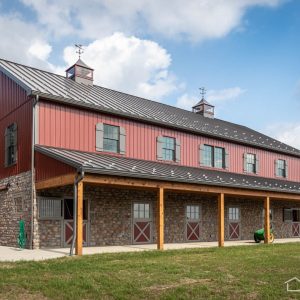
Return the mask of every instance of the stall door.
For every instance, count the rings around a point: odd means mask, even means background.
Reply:
[[[199,241],[201,234],[200,236],[201,231],[200,227],[200,206],[198,205],[187,205],[186,208],[186,240],[189,241]]]
[[[73,218],[73,199],[64,199],[64,218],[63,231],[64,229],[63,236],[64,240],[63,243],[65,247],[67,247],[71,245],[73,237],[73,228],[74,223]],[[88,239],[88,201],[84,201],[83,214],[83,245],[87,247]]]
[[[134,203],[133,206],[133,243],[136,244],[142,244],[149,243],[151,242],[152,230],[152,215],[150,210],[151,206],[150,203]]]
[[[292,236],[295,237],[300,237],[300,209],[293,209],[292,212]]]
[[[235,240],[240,239],[240,211],[239,207],[229,207],[228,211],[228,215],[229,233],[229,239],[231,240]]]

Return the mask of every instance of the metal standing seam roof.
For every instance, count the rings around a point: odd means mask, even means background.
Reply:
[[[57,148],[41,146],[35,146],[36,151],[88,173],[102,174],[158,180],[181,182],[199,184],[250,189],[265,190],[279,192],[295,193],[300,194],[300,183],[296,182],[259,177],[206,169],[200,168],[181,166],[158,162],[134,159],[108,155]]]
[[[68,104],[75,105],[130,118],[158,124],[212,137],[270,150],[286,154],[290,154],[300,157],[300,150],[294,148],[265,135],[246,127],[218,119],[211,119],[198,114],[168,105],[153,101],[94,85],[87,85],[76,82],[63,76],[12,62],[0,59],[0,70],[15,80],[25,88],[29,94],[37,95],[60,102]]]

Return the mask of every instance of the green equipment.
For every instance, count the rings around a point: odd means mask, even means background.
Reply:
[[[264,234],[265,232],[263,227],[262,229],[260,229],[256,231],[255,231],[254,235],[254,239],[256,243],[259,243],[264,240],[265,236]],[[273,243],[274,241],[274,236],[273,231],[274,230],[270,229],[270,242]]]
[[[25,225],[25,221],[21,219],[19,222],[19,229],[18,244],[20,248],[20,249],[24,249],[26,244],[26,238]]]

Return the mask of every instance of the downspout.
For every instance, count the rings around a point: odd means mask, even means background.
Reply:
[[[35,185],[35,161],[34,157],[35,151],[34,149],[36,141],[36,113],[36,106],[39,100],[39,95],[36,95],[35,99],[33,100],[32,119],[32,143],[31,164],[31,188],[32,186],[31,193],[31,227],[30,244],[30,248],[33,249],[33,244],[34,224],[34,209],[36,204]]]
[[[73,236],[71,245],[70,250],[70,254],[68,255],[72,256],[74,251],[76,239],[78,237],[76,236],[77,230],[77,186],[80,181],[84,178],[84,173],[82,170],[78,170],[78,174],[75,179],[74,182],[74,191],[73,196],[74,194],[73,201]]]

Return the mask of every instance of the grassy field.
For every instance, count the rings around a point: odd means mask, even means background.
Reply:
[[[40,262],[0,263],[0,299],[207,299],[300,299],[300,293],[287,293],[284,282],[295,276],[300,277],[300,244],[296,243],[292,244],[248,246],[236,247],[183,250],[158,252],[158,251],[116,254],[105,254],[81,257],[65,258]]]

